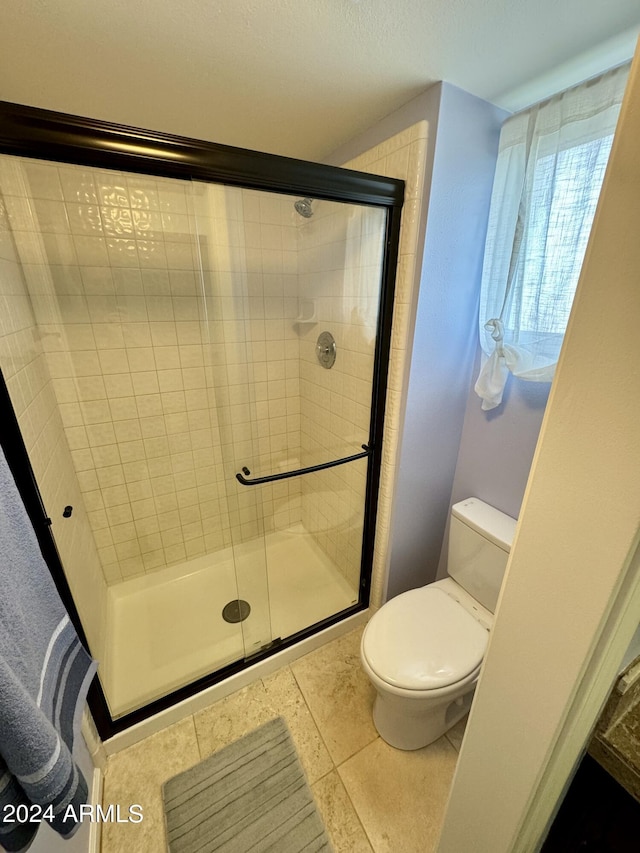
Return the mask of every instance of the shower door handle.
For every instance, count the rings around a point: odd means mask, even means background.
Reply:
[[[236,478],[243,486],[250,486],[264,484],[294,477],[338,466],[360,459],[370,456],[372,452],[372,448],[366,445],[362,445],[363,451],[356,454],[316,465],[281,473],[274,474],[249,480],[243,475],[250,474],[249,468],[243,467],[242,473],[236,473]]]

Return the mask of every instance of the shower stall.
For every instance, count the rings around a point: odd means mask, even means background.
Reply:
[[[99,667],[90,701],[103,738],[245,666],[367,606],[372,561],[395,267],[403,186],[400,181],[2,103],[0,107],[0,361],[7,414],[0,429],[1,443],[24,495],[37,493],[41,509],[31,513],[39,536],[53,538],[51,569],[68,608]]]

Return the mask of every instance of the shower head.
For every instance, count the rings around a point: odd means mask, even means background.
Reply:
[[[312,199],[308,198],[304,198],[294,202],[294,205],[296,212],[306,219],[313,217],[312,203]]]

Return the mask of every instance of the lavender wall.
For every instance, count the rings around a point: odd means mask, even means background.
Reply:
[[[486,228],[500,126],[507,114],[492,105],[446,83],[441,84],[419,298],[416,319],[391,538],[390,569],[387,594],[390,598],[408,589],[435,580],[446,523],[476,346],[475,325]]]
[[[480,399],[473,390],[480,363],[478,354],[470,388],[452,494],[452,502],[471,496],[478,497],[513,517],[518,516],[550,388],[550,383],[532,383],[510,377],[502,405],[489,412],[482,411]]]
[[[482,412],[480,399],[473,390],[480,364],[480,353],[478,349],[469,392],[451,498],[451,504],[471,496],[477,497],[513,517],[518,517],[550,388],[550,383],[533,383],[509,377],[501,407],[488,412]],[[448,519],[438,571],[438,578],[446,575],[446,556],[448,537]]]

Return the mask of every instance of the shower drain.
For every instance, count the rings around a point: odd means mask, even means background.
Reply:
[[[241,599],[237,599],[231,601],[225,605],[222,611],[222,616],[224,620],[230,623],[236,623],[244,621],[249,615],[251,611],[250,604],[246,601]]]

